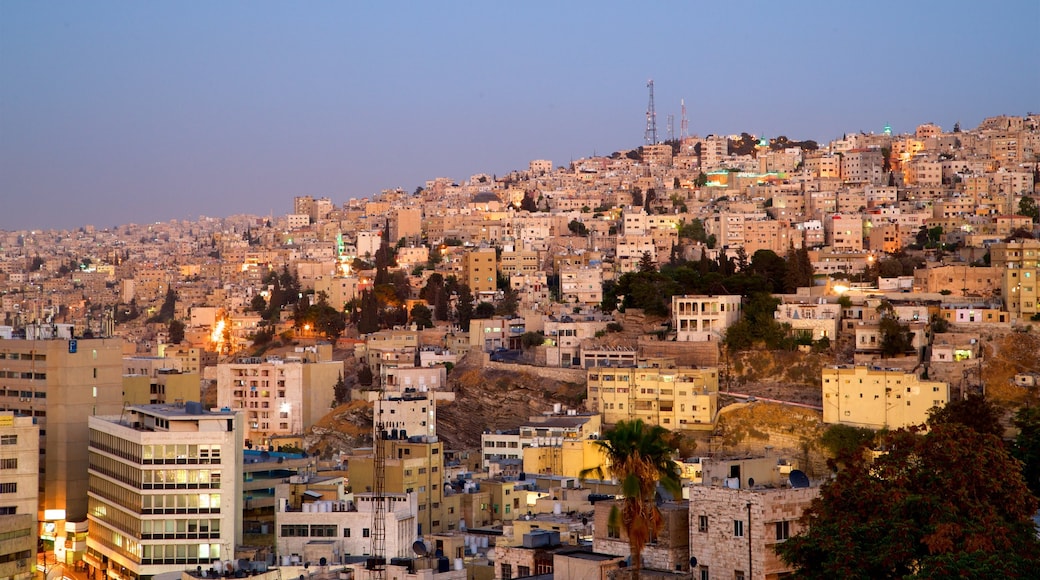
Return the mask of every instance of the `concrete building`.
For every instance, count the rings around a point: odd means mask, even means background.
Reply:
[[[414,492],[417,504],[417,517],[416,530],[417,534],[449,531],[458,522],[460,514],[449,511],[452,506],[445,504],[443,443],[435,436],[412,435],[406,432],[402,438],[399,430],[395,439],[391,430],[382,442],[384,457],[384,489],[386,493],[409,494]],[[366,453],[352,456],[348,459],[350,483],[355,493],[372,492],[375,486],[375,473],[374,449]]]
[[[64,545],[66,522],[83,522],[87,516],[87,486],[88,482],[86,448],[88,437],[88,418],[93,415],[118,413],[122,408],[122,341],[115,339],[76,339],[20,340],[0,340],[0,370],[6,377],[0,389],[0,410],[13,411],[15,415],[32,417],[39,429],[40,476],[42,480],[37,516],[41,525],[39,539]]]
[[[183,571],[188,566],[205,566],[233,558],[235,546],[241,543],[242,496],[239,490],[244,436],[241,414],[205,411],[200,403],[188,402],[184,406],[146,405],[128,408],[122,415],[96,416],[89,419],[90,505],[86,561],[95,574],[112,578],[136,579]]]
[[[340,563],[352,556],[367,556],[372,554],[372,525],[377,503],[372,493],[364,493],[336,499],[309,499],[294,507],[286,498],[279,498],[275,517],[275,544],[279,556],[317,566],[323,558],[330,563]],[[415,494],[388,493],[384,494],[385,558],[399,558],[413,556],[411,546],[417,535],[417,507]],[[301,493],[307,498],[308,490]]]
[[[942,382],[921,380],[917,375],[899,370],[879,369],[863,366],[825,367],[822,372],[823,406],[823,421],[828,424],[840,424],[877,429],[896,429],[926,423],[929,409],[944,406],[950,399],[949,384]]]
[[[826,244],[831,247],[833,252],[853,253],[863,251],[863,220],[856,214],[834,214],[826,217],[824,221],[824,226],[826,237]]]
[[[676,341],[717,341],[721,339],[726,329],[740,319],[741,311],[741,297],[736,295],[706,296],[677,295],[672,297],[672,317],[673,327],[677,333]]]
[[[494,293],[497,288],[497,266],[496,251],[492,248],[484,248],[482,249],[475,249],[465,255],[463,264],[464,274],[464,282],[469,286],[472,293],[475,297],[482,293]]]
[[[403,207],[395,210],[391,213],[390,222],[390,240],[387,241],[392,245],[396,245],[401,238],[411,239],[417,239],[421,237],[422,219],[422,209],[418,207]]]
[[[1038,305],[1038,293],[1040,286],[1037,281],[1037,277],[1040,272],[1038,268],[1038,259],[1040,259],[1040,240],[1020,239],[1012,241],[993,244],[990,248],[992,266],[1003,270],[1001,289],[1007,311],[1016,319],[1028,319],[1040,312],[1040,305]]]
[[[197,400],[201,397],[200,376],[197,372],[185,373],[171,369],[161,369],[153,376],[138,374],[127,374],[123,376],[123,384],[124,402],[131,405],[150,404],[181,403],[192,400]]]
[[[15,580],[27,580],[33,577],[37,561],[36,555],[38,530],[37,511],[39,499],[39,430],[32,417],[20,417],[11,412],[0,412],[0,578],[9,578]]]
[[[961,265],[947,265],[931,268],[919,268],[914,271],[914,288],[920,292],[931,293],[939,293],[945,290],[949,290],[958,295],[987,297],[994,296],[1001,287],[1003,273],[1003,269],[997,266],[985,267],[976,267]]]
[[[591,410],[601,413],[605,424],[614,424],[622,420],[642,419],[646,424],[657,425],[670,429],[711,429],[717,412],[718,373],[716,368],[679,368],[672,366],[668,368],[654,367],[620,368],[592,368],[587,371],[587,404]]]
[[[797,334],[805,334],[815,341],[826,337],[830,340],[836,340],[841,316],[841,306],[836,303],[829,303],[822,301],[809,301],[789,302],[785,301],[778,305],[774,318],[782,324],[789,324],[793,333]]]
[[[269,445],[272,437],[302,433],[327,412],[334,397],[333,388],[342,373],[342,362],[331,360],[331,345],[323,344],[313,347],[302,347],[285,359],[275,358],[242,358],[234,362],[221,364],[217,368],[217,406],[243,411],[244,415],[244,428],[247,441],[260,446]]]
[[[666,502],[658,506],[662,517],[662,528],[646,545],[642,553],[642,562],[645,570],[666,571],[680,577],[689,577],[691,548],[690,512],[686,502]],[[612,523],[610,516],[612,510],[620,505],[611,501],[600,501],[595,504],[593,522],[593,550],[598,553],[613,555],[628,558],[630,554],[627,531],[618,523]]]
[[[771,580],[783,577],[794,571],[775,553],[776,546],[802,530],[799,518],[814,498],[819,495],[819,487],[792,488],[780,487],[744,489],[696,485],[689,487],[689,556],[697,559],[697,569],[691,570],[693,578],[707,579],[724,578],[742,578],[748,580]]]

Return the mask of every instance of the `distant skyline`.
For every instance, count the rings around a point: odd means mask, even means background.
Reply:
[[[1040,1],[788,2],[413,2],[28,2],[0,1],[0,230],[69,229],[89,224],[99,227],[245,213],[282,215],[291,211],[293,195],[329,197],[337,204],[399,186],[408,191],[437,176],[461,181],[480,171],[501,175],[537,159],[550,159],[557,167],[578,158],[642,145],[649,78],[654,80],[659,141],[666,139],[669,113],[679,134],[680,98],[686,101],[691,135],[750,133],[827,142],[849,132],[909,132],[923,122],[971,128],[987,117],[1040,111]]]

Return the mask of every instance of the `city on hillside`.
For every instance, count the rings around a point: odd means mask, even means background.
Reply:
[[[647,140],[633,149],[566,162],[539,158],[510,173],[444,177],[358,199],[288,194],[281,214],[228,216],[69,230],[0,231],[0,579],[130,580],[232,577],[439,580],[543,578],[753,579],[871,577],[1033,577],[1040,552],[1036,525],[1040,472],[1040,114],[991,116],[974,128],[923,123],[911,132],[852,132],[826,143],[744,133]]]

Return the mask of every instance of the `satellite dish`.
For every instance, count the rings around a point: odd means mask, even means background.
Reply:
[[[418,556],[424,556],[428,554],[428,550],[425,544],[422,540],[417,540],[413,542],[412,547],[413,552]]]
[[[789,477],[789,481],[792,488],[806,488],[810,486],[809,478],[807,476],[802,470],[791,470]]]
[[[693,568],[697,566],[698,561],[696,557],[691,557],[689,561],[690,567]]]
[[[748,478],[748,487],[752,487],[755,485],[755,481],[754,478]]]

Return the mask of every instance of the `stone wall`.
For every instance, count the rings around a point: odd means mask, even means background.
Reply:
[[[695,486],[690,489],[690,555],[697,558],[699,567],[708,567],[711,578],[733,578],[736,571],[742,571],[749,580],[761,579],[790,570],[775,554],[775,546],[778,542],[777,523],[787,522],[789,538],[799,531],[798,518],[819,493],[818,487],[796,489],[784,488],[753,490],[703,486]],[[706,519],[706,526],[702,526],[702,517]]]

